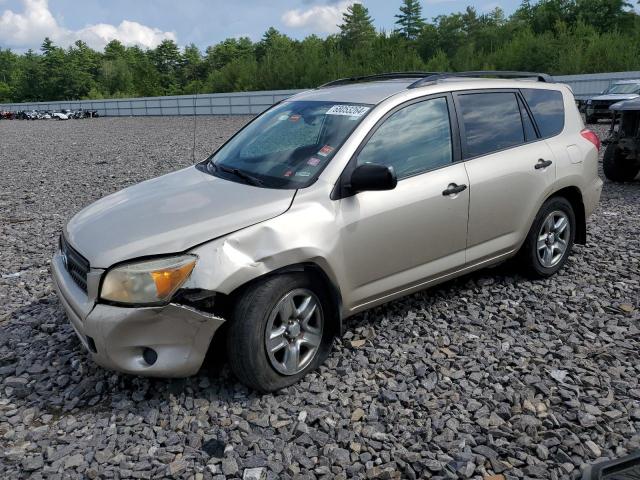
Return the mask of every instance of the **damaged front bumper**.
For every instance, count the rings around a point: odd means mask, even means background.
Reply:
[[[65,268],[61,254],[55,253],[51,264],[53,283],[59,298],[77,335],[84,346],[98,364],[107,368],[137,375],[165,377],[183,377],[193,375],[200,369],[214,334],[225,321],[221,318],[177,303],[156,307],[121,307],[96,303],[81,289],[77,286]]]

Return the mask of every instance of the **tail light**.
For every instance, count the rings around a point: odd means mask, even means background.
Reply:
[[[595,145],[598,151],[600,151],[601,146],[601,142],[599,138],[596,133],[586,128],[580,131],[581,136]]]

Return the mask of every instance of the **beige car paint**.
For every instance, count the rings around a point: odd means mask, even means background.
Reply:
[[[524,239],[531,225],[530,211],[536,212],[543,201],[548,197],[556,178],[556,158],[543,139],[503,151],[475,158],[464,162],[468,174],[471,187],[469,215],[469,227],[467,245],[467,262],[476,262],[517,248]],[[555,162],[547,168],[534,169],[540,158]],[[515,200],[524,208],[513,208]]]
[[[502,260],[515,254],[524,240],[538,210],[547,197],[566,186],[580,189],[587,217],[596,208],[603,182],[597,176],[597,153],[595,147],[578,133],[584,127],[573,105],[573,98],[567,86],[508,80],[453,79],[414,89],[389,90],[388,98],[378,103],[358,126],[312,186],[298,190],[285,210],[286,196],[274,195],[274,206],[250,225],[240,223],[235,231],[223,233],[186,250],[200,258],[183,288],[195,288],[226,294],[263,275],[292,265],[312,263],[321,268],[339,293],[343,318],[378,304]],[[343,170],[373,126],[391,109],[408,101],[433,94],[461,90],[525,87],[562,90],[565,102],[565,131],[559,135],[403,179],[393,191],[367,192],[332,201],[331,194]],[[57,253],[52,263],[54,285],[78,335],[87,346],[86,336],[90,334],[99,348],[94,360],[109,368],[145,375],[179,376],[193,374],[202,363],[211,339],[224,319],[176,305],[148,308],[124,308],[97,303],[99,280],[105,269],[91,269],[87,295],[73,284]],[[141,361],[141,348],[152,344],[161,350],[162,360],[151,368]],[[296,95],[307,100],[331,98],[331,89],[320,89]],[[441,195],[450,183],[465,184],[470,187],[453,197]],[[551,167],[539,170],[533,168],[541,156],[554,161]],[[585,161],[572,163],[567,147],[576,148]],[[259,187],[243,186],[243,195],[263,193]],[[82,253],[84,245],[75,245]]]

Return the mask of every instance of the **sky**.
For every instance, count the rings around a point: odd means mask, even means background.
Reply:
[[[114,38],[128,45],[138,45],[145,48],[152,48],[165,39],[173,39],[182,47],[193,42],[202,49],[230,37],[247,36],[256,42],[271,25],[294,38],[303,38],[311,33],[323,36],[336,32],[344,11],[354,0],[0,0],[0,47],[21,51],[38,48],[47,35],[58,45],[67,46],[80,38],[97,50]],[[520,0],[482,0],[478,2],[463,0],[422,0],[423,16],[428,19],[439,15],[461,11],[472,3],[480,14],[499,6],[508,14],[513,13]],[[392,31],[401,0],[360,0],[369,10],[378,30]]]

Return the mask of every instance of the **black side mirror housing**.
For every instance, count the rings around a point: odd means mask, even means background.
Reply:
[[[350,181],[350,192],[355,193],[365,191],[376,191],[391,190],[395,188],[397,184],[397,177],[393,167],[376,164],[364,164],[357,167],[352,173]]]

